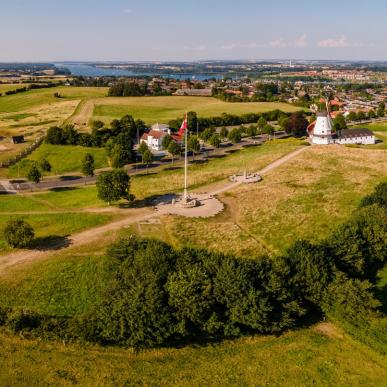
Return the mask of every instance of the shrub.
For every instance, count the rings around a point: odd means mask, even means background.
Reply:
[[[13,310],[7,315],[7,319],[6,324],[13,332],[19,332],[25,330],[30,330],[34,329],[38,327],[40,323],[40,316],[34,312],[26,310]]]
[[[34,231],[32,227],[28,223],[21,219],[12,219],[7,222],[3,232],[5,240],[9,246],[16,248],[21,248],[28,247],[31,243],[34,237]]]

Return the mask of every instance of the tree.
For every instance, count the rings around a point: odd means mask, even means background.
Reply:
[[[261,133],[263,129],[267,123],[266,119],[265,119],[262,115],[259,119],[257,124],[260,131]]]
[[[114,144],[110,152],[110,158],[111,164],[113,168],[120,168],[127,164],[127,155],[124,147],[120,144]]]
[[[348,114],[348,121],[355,121],[357,120],[357,116],[356,112],[352,111]]]
[[[338,114],[334,120],[333,121],[333,129],[336,131],[342,130],[347,128],[347,125],[344,117],[342,114]]]
[[[385,115],[385,104],[382,100],[382,102],[380,102],[377,110],[377,115],[380,117],[384,117]]]
[[[253,137],[257,135],[257,127],[254,125],[250,125],[248,128],[247,126],[246,133],[249,137]]]
[[[198,123],[197,114],[196,112],[191,111],[187,113],[187,120],[188,130],[194,132],[196,132]]]
[[[138,152],[143,156],[143,154],[147,151],[149,151],[148,145],[143,141],[142,141],[139,146],[138,148]]]
[[[91,127],[92,131],[96,131],[104,127],[104,123],[102,121],[98,120],[94,120],[93,122],[92,120]]]
[[[357,119],[358,121],[362,121],[366,119],[366,115],[364,111],[359,111],[357,114]]]
[[[208,127],[210,128],[206,128],[202,133],[201,131],[200,137],[204,142],[208,142],[208,141],[215,132],[215,129],[211,127]]]
[[[120,169],[115,169],[109,172],[105,172],[98,176],[97,183],[98,197],[109,204],[123,198],[127,200],[133,199],[129,192],[130,188],[130,178],[124,170]]]
[[[162,140],[162,145],[163,149],[167,150],[171,142],[173,142],[172,136],[168,134],[164,136]]]
[[[286,132],[286,133],[291,134],[296,137],[302,136],[306,135],[306,130],[309,124],[308,120],[305,117],[303,112],[297,112],[292,114],[289,118],[284,124],[284,128]]]
[[[3,232],[4,238],[8,245],[15,248],[21,248],[28,247],[31,243],[34,237],[34,231],[31,225],[21,219],[12,219],[7,222]]]
[[[235,144],[239,142],[240,142],[242,137],[240,132],[237,128],[233,128],[228,134],[228,138],[231,142]]]
[[[146,171],[148,174],[148,169],[149,165],[153,162],[153,155],[152,153],[149,149],[145,151],[142,156],[142,161],[146,166]]]
[[[27,176],[28,180],[33,182],[35,183],[39,183],[42,177],[42,175],[40,171],[36,165],[34,164],[30,169],[28,172]]]
[[[200,152],[200,143],[198,137],[195,135],[190,135],[188,139],[188,150],[192,151],[193,161],[194,159],[195,154]]]
[[[47,159],[44,158],[39,161],[39,165],[42,170],[42,171],[46,172],[50,172],[52,170],[52,166],[51,165]]]
[[[64,143],[64,136],[63,129],[57,126],[53,126],[55,127],[50,127],[47,131],[46,135],[45,142],[49,144],[59,145]]]
[[[86,153],[82,161],[82,167],[81,167],[83,175],[86,176],[94,176],[94,158],[92,154],[88,153]]]
[[[228,133],[229,133],[228,129],[226,127],[222,127],[220,130],[220,133],[219,134],[222,139],[224,139],[228,137]]]
[[[377,114],[376,114],[375,110],[371,109],[368,113],[368,117],[369,119],[373,119],[376,118]]]
[[[269,124],[266,124],[262,130],[262,132],[269,135],[270,136],[274,134],[274,130],[275,131],[273,126]]]
[[[209,144],[216,148],[219,148],[221,143],[221,140],[218,134],[214,134],[210,137],[209,142]]]
[[[172,140],[169,144],[168,148],[168,152],[171,154],[172,158],[172,165],[174,161],[174,157],[180,154],[181,153],[181,149],[180,145],[176,143],[176,142]]]

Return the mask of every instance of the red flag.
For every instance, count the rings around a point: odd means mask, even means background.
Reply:
[[[182,124],[178,133],[179,137],[182,138],[184,134],[188,127],[187,119],[187,115],[186,113]]]

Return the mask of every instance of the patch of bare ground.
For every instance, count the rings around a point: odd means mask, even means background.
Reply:
[[[316,324],[313,328],[314,331],[325,336],[327,336],[333,339],[341,339],[345,338],[343,333],[338,327],[333,324],[329,322],[323,322]]]

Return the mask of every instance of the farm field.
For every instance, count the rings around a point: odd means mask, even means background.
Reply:
[[[60,102],[61,100],[54,97],[53,93],[58,92],[64,100],[80,100],[84,98],[93,98],[102,97],[107,94],[107,88],[87,87],[72,87],[61,86],[53,88],[33,90],[8,96],[1,97],[0,109],[0,113],[18,112],[35,107],[45,105],[54,104]]]
[[[186,111],[195,111],[201,117],[217,116],[223,113],[235,114],[239,115],[247,113],[258,113],[278,109],[287,112],[293,112],[302,109],[285,103],[273,102],[241,103],[228,103],[212,97],[194,97],[165,96],[161,97],[110,97],[102,98],[92,101],[94,106],[92,119],[97,120],[101,120],[108,123],[113,119],[122,117],[126,114],[131,114],[134,118],[143,120],[148,124],[153,124],[157,122],[169,123],[167,121],[183,116]]]

